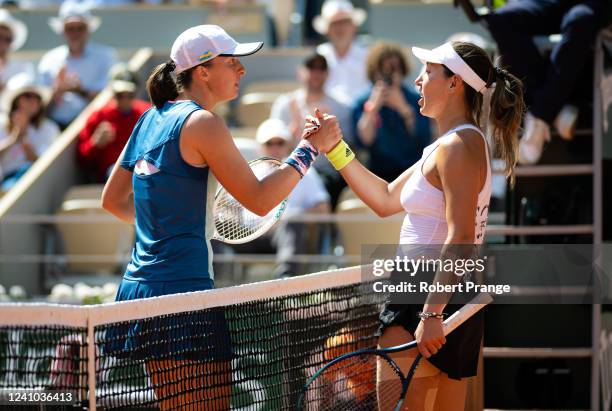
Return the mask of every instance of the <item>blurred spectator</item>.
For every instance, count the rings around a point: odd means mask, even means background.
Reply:
[[[269,32],[269,42],[270,46],[275,47],[279,44],[277,24],[275,20],[275,13],[279,11],[288,11],[292,9],[292,7],[284,7],[282,6],[290,1],[288,0],[208,0],[211,4],[215,6],[217,13],[225,13],[227,6],[259,5],[263,6],[265,8],[266,18],[266,22]],[[201,0],[196,0],[193,4],[200,4],[205,3]],[[285,12],[284,18],[289,20],[289,15]]]
[[[11,0],[12,3],[17,5],[21,8],[26,9],[48,8],[57,7],[66,2],[79,2],[87,5],[93,8],[97,8],[109,6],[117,6],[145,4],[158,4],[175,3],[182,4],[186,3],[186,0]]]
[[[306,273],[306,267],[302,268],[301,264],[289,261],[294,255],[299,254],[319,253],[318,246],[318,225],[281,221],[275,228],[265,235],[249,243],[233,246],[234,250],[242,253],[276,253],[278,266],[275,270],[275,276],[280,277]],[[304,176],[289,195],[284,218],[307,213],[330,213],[329,197],[315,169],[311,168]],[[260,145],[261,152],[264,156],[273,157],[281,160],[286,158],[295,146],[293,137],[289,129],[282,121],[275,119],[268,119],[257,128],[256,140]]]
[[[431,142],[430,121],[419,113],[418,94],[402,83],[410,70],[407,60],[400,47],[387,43],[377,43],[369,52],[367,62],[367,74],[374,86],[367,94],[357,100],[353,113],[357,146],[365,149],[369,156],[368,167],[375,174],[388,181],[392,181],[421,158],[422,150]]]
[[[349,108],[325,92],[324,86],[328,77],[328,68],[326,60],[323,56],[315,53],[306,57],[298,71],[298,77],[303,87],[290,93],[281,96],[275,101],[271,111],[271,118],[279,119],[289,126],[295,142],[299,141],[302,131],[306,116],[314,114],[314,109],[318,108],[323,112],[334,115],[337,117],[344,134],[345,140],[352,144],[353,139],[352,124]],[[335,206],[339,193],[346,185],[343,179],[324,156],[319,156],[314,165],[324,182],[327,190],[331,197],[332,206]]]
[[[88,5],[72,1],[63,3],[60,9],[58,17],[49,19],[49,24],[54,32],[64,36],[66,44],[53,49],[46,53],[41,59],[38,69],[42,84],[53,88],[53,94],[51,102],[51,117],[64,129],[107,84],[109,71],[116,60],[116,53],[112,48],[96,44],[89,41],[90,34],[98,28],[101,22],[100,18],[91,15]]]
[[[47,149],[59,134],[59,129],[55,123],[45,117],[45,107],[49,99],[50,91],[34,83],[34,79],[26,73],[20,73],[10,79],[2,96],[1,104],[5,113],[0,118],[0,166],[4,174],[0,189],[0,191],[8,191],[27,170]]]
[[[351,2],[347,0],[327,0],[323,5],[321,15],[314,17],[313,26],[317,32],[326,36],[329,42],[317,46],[317,52],[326,58],[329,69],[329,76],[325,88],[327,93],[348,106],[352,105],[356,98],[368,89],[369,84],[365,71],[365,62],[367,54],[367,49],[355,40],[358,27],[365,21],[367,16],[364,10],[354,8]]]
[[[8,81],[14,76],[20,73],[25,73],[33,78],[35,76],[35,72],[33,64],[29,62],[20,61],[16,61],[10,58],[10,53],[17,50],[23,46],[27,38],[28,32],[26,25],[21,21],[16,19],[6,10],[0,9],[0,90],[2,90]]]
[[[112,68],[110,76],[111,86],[114,96],[105,106],[92,113],[89,117],[84,128],[79,135],[78,146],[78,155],[79,163],[87,175],[91,175],[92,179],[97,183],[105,183],[110,171],[128,140],[140,116],[150,107],[150,103],[134,98],[138,87],[138,81],[134,73],[128,70],[124,64],[117,64]]]
[[[550,126],[554,125],[560,136],[567,140],[572,139],[579,109],[569,104],[574,94],[583,84],[578,82],[592,57],[594,41],[599,30],[609,22],[611,8],[609,0],[549,0],[545,1],[529,0],[518,0],[509,2],[492,13],[481,16],[474,12],[471,3],[467,0],[461,0],[460,4],[473,21],[482,20],[497,43],[503,62],[513,74],[524,80],[526,87],[526,95],[529,111],[525,117],[524,130],[519,147],[519,162],[526,164],[533,164],[539,161],[545,142],[550,140]],[[554,45],[550,58],[542,56],[532,36],[561,33],[562,39]],[[592,80],[587,85],[590,94]]]
[[[62,3],[63,0],[16,0],[15,2],[20,8],[27,9],[47,8],[59,7]]]

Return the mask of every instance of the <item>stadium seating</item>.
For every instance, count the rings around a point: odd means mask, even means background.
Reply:
[[[67,258],[66,272],[71,273],[117,273],[120,266],[123,266],[133,245],[134,230],[133,226],[122,222],[112,217],[106,222],[103,217],[110,217],[109,213],[101,207],[102,185],[88,185],[84,186],[76,186],[69,190],[56,216],[61,217],[80,217],[81,222],[77,223],[60,220],[56,225],[63,251]]]
[[[370,219],[374,214],[361,200],[355,198],[345,200],[338,204],[336,211],[340,219],[338,226],[342,239],[345,255],[350,256],[359,256],[362,252],[362,245],[397,244],[397,241],[402,222],[402,218],[397,216],[388,217],[383,219],[374,218]],[[364,221],[348,221],[341,218],[345,216],[349,217],[353,216],[356,217],[365,216]]]
[[[246,94],[241,97],[237,107],[237,116],[239,124],[243,127],[257,127],[264,121],[269,118],[272,105],[280,93],[273,93],[257,92]]]

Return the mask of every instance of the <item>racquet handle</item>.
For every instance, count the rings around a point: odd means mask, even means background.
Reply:
[[[493,299],[490,294],[482,292],[480,293],[443,322],[443,330],[445,335],[447,335],[453,331],[477,312],[493,301]]]

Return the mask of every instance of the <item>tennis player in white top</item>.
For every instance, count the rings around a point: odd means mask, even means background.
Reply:
[[[445,248],[452,244],[479,244],[483,242],[491,188],[491,175],[489,149],[479,124],[484,94],[491,93],[490,122],[495,153],[504,160],[507,177],[512,180],[517,154],[517,134],[524,109],[521,82],[505,70],[494,66],[485,51],[471,43],[455,42],[444,44],[432,50],[413,48],[413,52],[425,65],[415,83],[421,95],[419,102],[420,112],[436,121],[440,137],[423,151],[423,158],[390,183],[376,176],[359,163],[342,141],[326,155],[352,189],[374,212],[383,217],[402,212],[406,213],[399,240],[400,244],[441,244]],[[465,409],[466,377],[475,376],[483,328],[481,315],[469,320],[446,339],[443,334],[441,315],[447,304],[427,304],[418,306],[387,304],[382,312],[379,343],[381,347],[395,346],[417,338],[419,350],[427,360],[422,361],[410,386],[403,409],[412,410],[456,411]],[[409,351],[394,358],[406,372],[417,353]],[[385,383],[386,377],[377,372],[377,388]],[[379,409],[387,410],[384,398],[379,398]],[[318,126],[313,122],[308,131],[316,132]]]

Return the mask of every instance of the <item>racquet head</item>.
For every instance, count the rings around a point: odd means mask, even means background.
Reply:
[[[251,241],[259,237],[268,231],[281,217],[286,207],[287,200],[285,199],[264,216],[259,216],[247,209],[240,203],[223,187],[220,186],[215,196],[213,211],[214,215],[214,224],[215,230],[213,238],[220,241],[231,244],[239,244]],[[249,164],[256,177],[260,180],[272,173],[280,167],[282,163],[274,158],[264,157],[251,161]]]
[[[389,406],[383,409],[393,410],[396,406],[403,399],[408,383],[398,367],[385,352],[374,349],[365,349],[351,352],[357,342],[355,337],[349,331],[341,330],[338,334],[328,339],[323,353],[325,361],[330,361],[327,365],[315,373],[307,382],[297,404],[297,410],[338,411],[355,411],[378,410],[378,405],[383,403]]]

